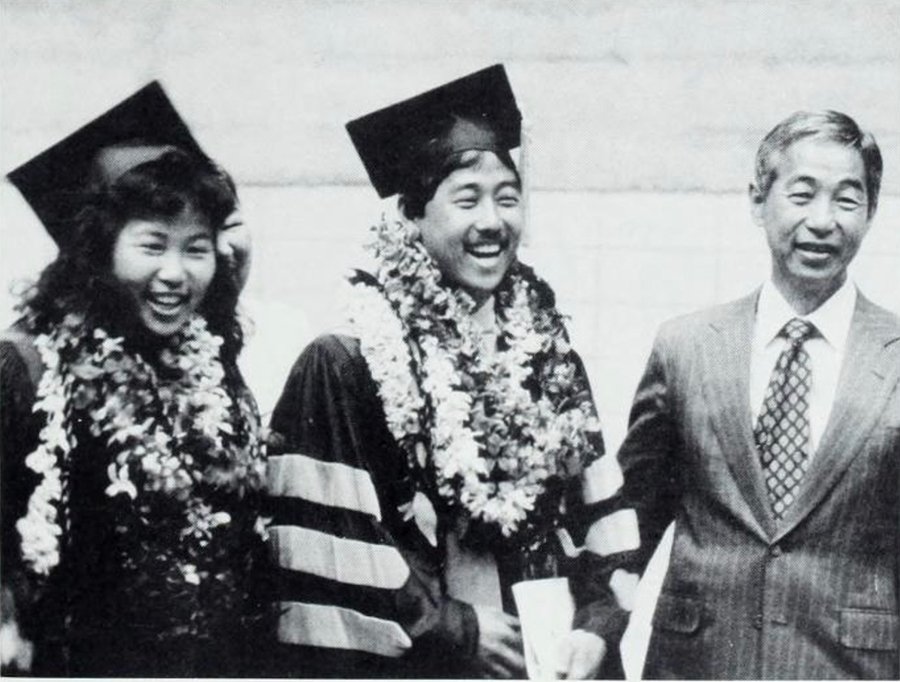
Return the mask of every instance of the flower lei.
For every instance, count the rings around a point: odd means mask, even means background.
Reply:
[[[116,532],[125,539],[124,568],[140,571],[140,565],[162,584],[198,588],[202,580],[225,580],[210,557],[221,544],[216,537],[217,529],[233,525],[231,513],[207,501],[222,491],[239,497],[262,486],[264,474],[255,407],[249,398],[233,400],[223,386],[225,373],[218,356],[222,340],[208,331],[204,319],[195,317],[161,349],[159,370],[124,347],[124,339],[111,336],[101,328],[89,328],[82,317],[71,313],[56,329],[36,337],[35,343],[45,366],[34,409],[47,415],[37,447],[26,459],[26,465],[42,478],[29,499],[27,512],[17,523],[25,564],[38,576],[48,576],[60,562],[61,542],[67,529],[68,481],[75,446],[83,438],[94,438],[109,450],[107,495],[116,506]],[[148,527],[166,542],[138,540]]]
[[[355,282],[348,312],[349,332],[359,338],[361,351],[376,382],[390,432],[408,455],[418,490],[409,510],[434,545],[433,535],[419,520],[423,494],[466,512],[470,520],[482,522],[509,538],[540,523],[556,525],[560,514],[538,520],[530,514],[555,481],[576,475],[599,456],[592,436],[600,430],[587,387],[579,380],[561,317],[553,305],[549,287],[524,265],[514,264],[496,293],[499,330],[497,352],[484,352],[470,314],[475,304],[467,294],[443,286],[438,268],[408,223],[384,221],[373,228],[374,238],[370,248],[378,260],[377,287]]]

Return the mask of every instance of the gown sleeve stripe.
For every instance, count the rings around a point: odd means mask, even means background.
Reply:
[[[314,602],[352,609],[367,615],[396,621],[403,624],[396,612],[396,591],[358,585],[352,586],[308,573],[276,567],[274,573],[279,584],[279,600],[285,601]]]
[[[584,472],[582,478],[582,496],[585,504],[593,504],[607,500],[619,493],[624,482],[623,474],[616,458],[613,454],[606,454],[588,467]]]
[[[270,542],[274,561],[281,568],[308,573],[344,584],[389,589],[400,589],[410,577],[410,569],[400,552],[394,546],[368,543],[297,526],[277,526],[269,528]]]
[[[429,668],[426,652],[435,647],[448,657],[477,647],[477,622],[471,608],[442,596],[440,558],[398,510],[412,496],[406,456],[389,431],[377,389],[356,340],[328,334],[310,344],[295,364],[272,418],[269,445],[268,495],[274,523],[268,528],[278,613],[277,636],[284,654],[274,667],[286,664],[284,677],[409,677],[408,671]],[[437,672],[452,671],[451,661],[442,660],[433,666]]]
[[[265,507],[265,515],[272,518],[269,526],[304,526],[339,537],[349,538],[373,544],[393,544],[391,537],[387,534],[382,524],[370,515],[338,508],[325,506],[297,498],[279,497],[281,498],[268,498],[269,503]]]
[[[590,552],[602,556],[623,552],[635,550],[640,547],[640,537],[636,512],[632,509],[622,509],[596,520],[590,527],[585,539],[585,546]]]
[[[364,615],[355,610],[335,606],[291,601],[280,603],[280,614],[278,624],[278,636],[280,641],[291,644],[362,651],[389,657],[400,657],[412,647],[412,641],[400,625],[395,622]]]
[[[290,497],[299,498],[326,506],[364,513],[381,521],[381,512],[376,491],[368,471],[337,462],[327,462],[302,454],[290,453],[272,457],[268,460],[267,485],[269,494],[274,497]]]

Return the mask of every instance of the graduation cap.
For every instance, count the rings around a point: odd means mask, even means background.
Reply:
[[[497,64],[352,121],[346,127],[353,143],[379,196],[385,198],[402,191],[410,175],[420,171],[423,160],[423,147],[430,144],[429,158],[440,157],[467,150],[508,151],[520,145],[522,118],[504,68]],[[446,123],[450,118],[453,123],[439,133],[435,126]]]
[[[8,174],[9,179],[19,190],[57,243],[65,242],[84,201],[85,190],[92,181],[111,183],[136,166],[156,159],[174,149],[207,158],[157,81],[153,81],[102,115]]]

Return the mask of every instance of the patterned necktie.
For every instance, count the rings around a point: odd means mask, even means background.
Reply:
[[[811,383],[811,372],[809,355],[802,344],[818,332],[810,322],[794,318],[783,327],[779,335],[788,339],[789,343],[777,360],[754,432],[756,444],[760,454],[769,498],[776,519],[781,519],[796,497],[799,485],[809,465],[809,394]]]

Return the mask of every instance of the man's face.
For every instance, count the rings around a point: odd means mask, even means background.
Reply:
[[[757,187],[751,187],[752,210],[756,223],[764,228],[772,256],[773,280],[782,292],[800,296],[812,294],[828,296],[839,288],[846,278],[846,269],[856,254],[870,224],[863,159],[856,149],[828,140],[809,137],[794,143],[775,159],[776,177],[766,196],[762,196]]]
[[[417,220],[425,247],[434,259],[443,275],[452,283],[463,288],[478,301],[485,299],[496,289],[516,255],[520,237],[523,213],[519,183],[516,174],[504,165],[494,153],[484,152],[475,166],[454,170],[438,187],[432,200],[426,205],[423,217]]]

